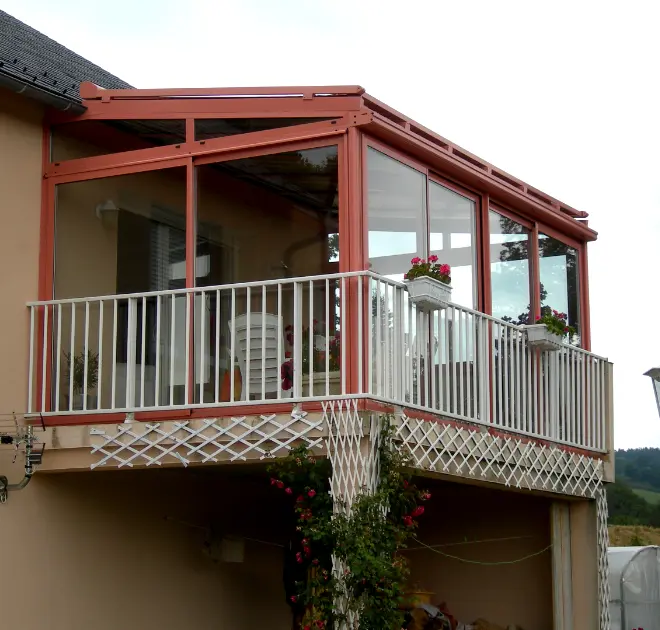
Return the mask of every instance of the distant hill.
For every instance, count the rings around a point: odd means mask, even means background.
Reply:
[[[654,491],[660,493],[660,449],[656,448],[639,448],[641,449],[618,450],[615,452],[616,474],[617,479],[634,488]]]
[[[615,454],[616,472],[616,483],[608,486],[608,504],[610,516],[609,520],[611,525],[646,526],[660,527],[660,449],[654,448],[642,448],[638,449],[617,450]]]

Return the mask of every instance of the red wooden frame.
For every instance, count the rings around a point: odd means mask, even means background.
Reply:
[[[476,233],[477,309],[491,313],[489,208],[493,209],[529,226],[532,243],[530,249],[532,311],[538,314],[538,232],[542,232],[578,250],[580,298],[583,347],[590,349],[587,243],[597,235],[583,220],[587,216],[509,175],[367,95],[360,86],[154,90],[104,90],[85,83],[80,87],[86,111],[78,116],[50,111],[44,124],[39,289],[40,300],[53,298],[55,200],[57,184],[178,167],[186,167],[186,211],[187,239],[186,282],[189,287],[195,284],[195,165],[322,146],[338,145],[339,171],[340,272],[368,269],[368,246],[366,164],[369,145],[426,175],[430,179],[476,201]],[[51,124],[92,120],[112,120],[185,119],[186,138],[183,143],[53,163],[49,160]],[[195,140],[195,120],[217,118],[270,118],[330,118],[334,120],[306,122],[298,125],[200,141]],[[348,330],[347,382],[350,392],[357,392],[359,374],[351,356],[357,346],[356,325]],[[350,305],[356,303],[357,282],[350,282],[346,315],[351,322],[358,314]],[[363,388],[366,383],[367,366],[363,366]],[[195,390],[189,383],[189,395],[192,402]],[[427,194],[426,222],[429,221]],[[36,391],[40,389],[40,369]]]

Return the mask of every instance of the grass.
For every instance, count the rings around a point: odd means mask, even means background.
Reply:
[[[641,526],[609,526],[610,546],[635,546],[656,545],[660,546],[660,528],[656,528]]]
[[[633,488],[633,492],[640,497],[644,499],[648,502],[653,505],[657,505],[660,501],[660,492],[653,491],[649,490]]]

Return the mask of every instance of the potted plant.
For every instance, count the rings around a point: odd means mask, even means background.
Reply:
[[[567,315],[552,309],[547,308],[542,316],[537,317],[536,324],[526,326],[528,343],[534,349],[555,351],[559,349],[566,338],[569,338],[575,334],[575,329],[567,324]]]
[[[411,260],[412,267],[404,276],[411,301],[421,310],[435,310],[447,308],[451,299],[451,280],[450,276],[451,270],[449,265],[438,263],[438,256],[432,255],[426,260],[416,257]]]
[[[75,410],[81,410],[85,407],[83,403],[85,393],[85,354],[83,351],[73,356],[69,353],[65,353],[67,369],[67,386],[73,380],[72,388],[73,398],[71,408]],[[87,354],[87,392],[96,388],[98,381],[98,355],[90,350]],[[87,394],[87,409],[96,407],[96,396]]]

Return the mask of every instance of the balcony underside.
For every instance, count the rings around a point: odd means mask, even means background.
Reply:
[[[295,408],[288,413],[217,417],[199,419],[60,427],[47,429],[48,455],[44,461],[44,470],[98,469],[121,469],[166,466],[218,465],[238,462],[257,463],[286,455],[291,447],[304,444],[319,456],[336,457],[337,451],[358,470],[383,413],[365,408],[355,400],[327,401],[318,412],[306,412]],[[411,465],[426,474],[546,493],[594,498],[607,474],[605,459],[557,445],[523,438],[513,433],[480,429],[466,424],[439,420],[432,422],[399,412],[388,415],[396,427],[396,444],[410,454]]]

